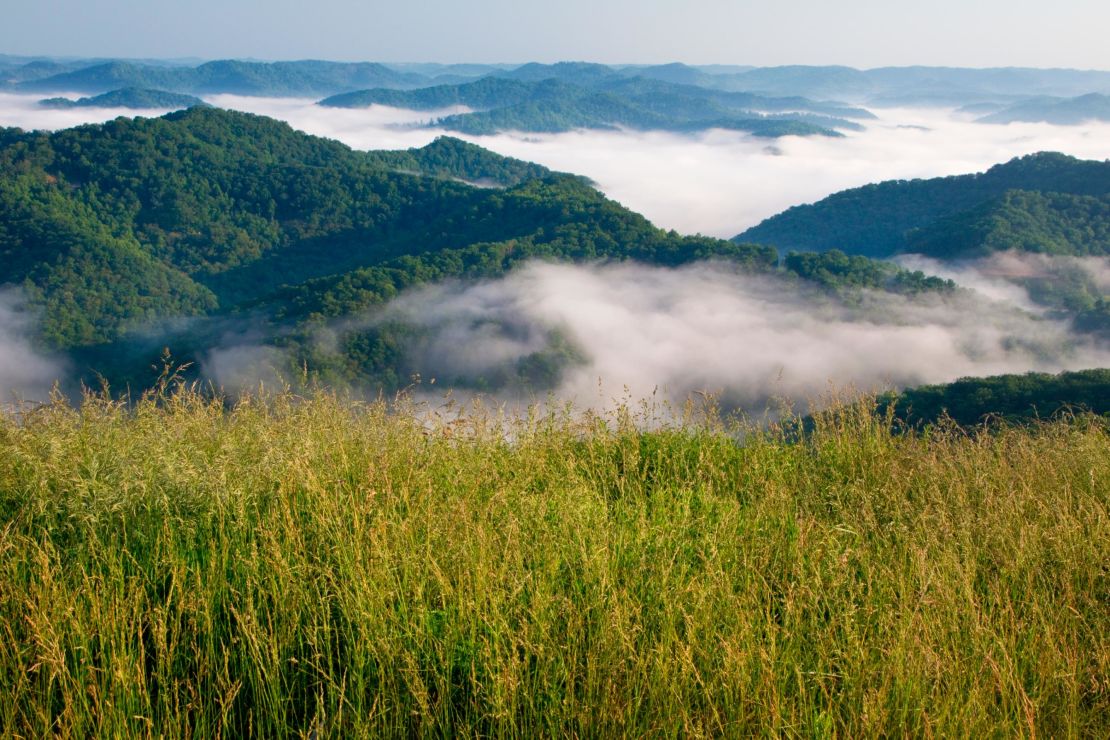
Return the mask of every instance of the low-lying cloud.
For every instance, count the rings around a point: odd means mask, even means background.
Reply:
[[[28,309],[21,291],[12,287],[2,287],[0,291],[0,407],[23,400],[30,401],[40,401],[47,398],[54,384],[65,380],[66,368],[63,362],[37,350],[30,339],[33,330],[34,316]]]
[[[555,395],[582,405],[602,405],[621,397],[644,398],[658,391],[678,403],[698,391],[713,394],[734,405],[758,411],[771,399],[813,400],[832,387],[878,390],[953,380],[961,376],[1110,366],[1110,348],[1070,332],[1068,323],[1037,317],[1008,300],[991,298],[970,290],[951,295],[929,294],[911,298],[874,291],[844,302],[778,278],[747,276],[722,263],[703,263],[675,269],[632,264],[580,266],[534,262],[500,280],[474,284],[454,283],[424,287],[398,298],[385,309],[381,318],[409,323],[423,330],[412,349],[413,366],[426,378],[480,377],[536,353],[551,336],[565,337],[582,360],[566,366]]]
[[[276,347],[245,341],[241,343],[212,348],[202,356],[200,364],[201,375],[223,393],[235,397],[264,388],[272,390],[282,387],[289,379],[287,374],[289,365],[288,356]]]
[[[1092,297],[1110,295],[1110,257],[1054,255],[1009,250],[994,252],[984,257],[946,262],[916,254],[900,255],[894,260],[907,269],[916,270],[948,279],[973,290],[990,299],[1012,304],[1032,313],[1045,313],[1046,307],[1043,302],[1039,303],[1030,294],[1029,286],[1045,282],[1063,291],[1082,291]]]

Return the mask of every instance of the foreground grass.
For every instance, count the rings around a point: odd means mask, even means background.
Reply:
[[[77,411],[58,404],[0,424],[0,736],[422,735],[739,736],[754,734],[818,736],[1110,736],[1110,429],[1093,419],[967,435],[954,429],[899,436],[864,403],[840,409],[800,443],[773,432],[750,434],[742,445],[713,421],[639,433],[626,414],[609,419],[532,418],[505,426],[481,412],[437,425],[376,405],[277,397],[231,409],[186,392],[128,409],[93,398]]]

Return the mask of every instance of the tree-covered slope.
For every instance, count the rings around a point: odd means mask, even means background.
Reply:
[[[93,107],[140,109],[179,109],[205,105],[203,100],[194,96],[151,89],[130,87],[112,91],[100,95],[80,98],[75,100],[67,98],[50,98],[40,101],[41,106],[53,108]]]
[[[978,257],[994,252],[1012,249],[1053,255],[1096,256],[1110,255],[1110,194],[1091,196],[1052,192],[1033,192],[1022,190],[1011,190],[970,210],[938,220],[909,236],[906,250],[943,259]]]
[[[1110,193],[1110,162],[1085,161],[1057,153],[1042,153],[1014,159],[991,168],[984,173],[923,180],[890,181],[839,192],[813,204],[797,206],[766,220],[736,237],[736,241],[774,245],[780,249],[817,250],[839,249],[850,253],[881,257],[912,250],[911,241],[918,230],[927,228],[941,219],[955,216],[1000,198],[1012,190],[1100,197]]]
[[[42,335],[45,342],[56,349],[97,343],[115,337],[128,328],[165,316],[192,316],[206,313],[218,307],[215,295],[173,265],[157,258],[129,229],[118,229],[111,219],[103,218],[95,202],[68,196],[57,182],[48,181],[40,171],[24,175],[0,177],[0,282],[21,284],[44,309]]]
[[[547,178],[555,173],[541,165],[495,154],[482,147],[451,137],[444,136],[423,147],[399,151],[373,151],[368,154],[369,159],[396,171],[460,180],[474,184],[508,187],[518,185],[529,180]]]
[[[124,119],[52,133],[0,129],[0,283],[20,284],[43,311],[42,341],[54,350],[79,350],[81,370],[110,368],[109,377],[126,377],[135,367],[123,368],[138,329],[156,333],[159,320],[200,317],[187,324],[197,349],[221,330],[209,319],[249,315],[263,342],[290,336],[291,321],[362,311],[417,283],[457,276],[495,276],[533,255],[556,259],[639,259],[674,264],[709,255],[738,260],[756,269],[773,269],[777,257],[771,249],[667,233],[606,198],[581,178],[556,174],[449,139],[415,152],[362,154],[336,142],[300,134],[285,124],[257,116],[209,108],[194,108],[154,119]],[[519,183],[507,189],[477,188],[451,180],[495,178]],[[357,290],[333,292],[331,285],[357,284]],[[135,365],[148,372],[149,357]],[[415,165],[420,174],[397,172]]]
[[[893,404],[898,417],[912,424],[933,423],[946,416],[961,425],[975,425],[990,417],[1018,421],[1049,418],[1061,411],[1088,412],[1110,416],[1110,369],[1094,369],[1060,374],[1033,373],[1005,375],[982,378],[963,378],[952,383],[917,387],[888,396],[884,401]]]
[[[396,365],[405,331],[372,327],[354,332],[346,343],[322,349],[317,332],[331,321],[350,321],[414,285],[451,278],[495,278],[528,259],[595,261],[634,259],[664,266],[708,258],[727,259],[755,272],[781,271],[782,276],[835,292],[863,288],[905,291],[948,289],[944,283],[861,259],[779,265],[774,249],[664,231],[603,196],[583,178],[558,174],[445,137],[418,151],[360,153],[336,142],[308,136],[272,119],[213,108],[194,108],[151,119],[123,119],[52,133],[0,129],[0,284],[19,284],[42,311],[41,343],[54,350],[69,351],[79,374],[90,380],[93,372],[138,388],[151,380],[150,366],[165,345],[184,361],[199,361],[231,331],[249,331],[255,344],[280,347],[288,364],[327,377],[404,384]],[[474,187],[455,180],[499,180],[505,188]]]

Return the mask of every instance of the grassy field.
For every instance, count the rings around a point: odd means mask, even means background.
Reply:
[[[57,403],[0,423],[0,736],[128,736],[722,736],[1110,736],[1110,428],[1093,417],[970,434],[951,427],[901,435],[865,401],[842,406],[801,441],[773,429],[745,434],[711,418],[646,427],[636,410],[605,417],[542,415],[507,423],[484,411],[431,423],[405,408],[283,395],[225,406],[186,390],[126,407],[92,397],[78,410]]]

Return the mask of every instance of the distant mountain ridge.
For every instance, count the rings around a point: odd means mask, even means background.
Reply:
[[[1110,369],[1092,369],[1058,374],[1034,373],[962,378],[951,383],[921,386],[890,394],[880,399],[881,403],[893,405],[897,418],[913,426],[935,423],[946,417],[963,426],[973,426],[992,419],[1012,423],[1051,419],[1055,414],[1088,412],[1099,415],[1110,415]]]
[[[319,61],[278,62],[270,63],[225,60],[205,63],[195,67],[163,67],[120,61],[107,62],[43,78],[17,83],[14,89],[32,92],[73,92],[98,93],[126,87],[148,88],[195,95],[224,93],[261,96],[318,96],[322,90],[336,91],[374,86],[416,87],[426,83],[426,78],[420,75],[398,72],[378,63],[346,63]]]
[[[1059,125],[1077,125],[1091,121],[1110,122],[1110,95],[1090,93],[1073,98],[1039,97],[1020,101],[1005,107],[998,111],[982,117],[977,120],[983,123],[1002,124],[1020,122],[1041,122]]]
[[[585,80],[573,82],[551,77],[532,79],[554,71],[547,68],[519,76],[507,73],[459,85],[445,85],[405,91],[380,88],[341,94],[319,101],[325,107],[361,108],[376,104],[419,110],[434,110],[463,105],[475,111],[443,117],[430,125],[473,135],[484,135],[506,130],[552,133],[580,128],[599,129],[620,127],[644,130],[696,131],[717,128],[740,130],[763,136],[800,135],[838,135],[837,129],[860,130],[861,125],[849,119],[873,119],[869,111],[794,97],[781,99],[704,89],[695,86],[620,75],[610,70],[568,76]]]
[[[973,69],[934,67],[888,67],[863,70],[841,66],[805,66],[751,67],[712,65],[694,66],[678,63],[655,65],[604,65],[582,62],[513,65],[344,63],[310,60],[273,63],[221,60],[192,65],[178,60],[84,60],[12,57],[0,60],[0,87],[35,93],[70,92],[98,94],[125,87],[151,88],[196,95],[227,93],[250,95],[322,97],[369,88],[413,89],[441,84],[457,84],[491,75],[532,83],[554,78],[567,83],[590,86],[623,78],[636,77],[721,91],[750,93],[765,96],[847,101],[855,105],[904,105],[921,104],[955,106],[1038,96],[1074,97],[1091,93],[1110,94],[1110,71],[1013,68]]]
[[[201,99],[193,96],[159,90],[136,88],[123,88],[105,94],[72,100],[67,98],[50,98],[40,101],[40,105],[51,108],[93,107],[139,109],[177,109],[208,105]]]

